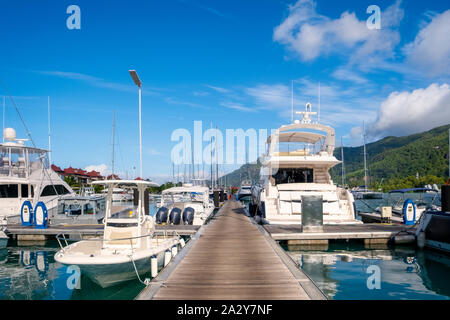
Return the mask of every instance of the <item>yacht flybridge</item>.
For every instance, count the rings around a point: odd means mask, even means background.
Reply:
[[[75,195],[74,191],[49,166],[48,155],[48,150],[25,146],[24,143],[27,139],[17,139],[15,130],[11,128],[6,128],[4,132],[5,143],[0,144],[0,220],[5,223],[16,223],[20,221],[20,215],[21,207],[26,200],[30,201],[34,207],[39,201],[43,202],[49,212],[49,216],[58,208],[58,200],[61,195]]]
[[[259,187],[254,187],[252,193],[253,203],[257,209],[257,214],[261,216],[263,222],[273,224],[300,224],[302,220],[302,196],[319,195],[323,196],[323,224],[358,224],[362,222],[355,219],[354,200],[353,196],[348,190],[335,186],[328,171],[341,162],[335,158],[333,154],[335,146],[335,132],[332,127],[312,122],[310,116],[316,112],[311,112],[311,105],[307,103],[305,112],[296,112],[303,115],[302,121],[297,120],[292,124],[282,126],[273,134],[267,140],[268,147],[267,154],[262,161],[261,176],[262,180]]]
[[[108,187],[106,214],[104,221],[104,235],[102,239],[93,239],[83,240],[64,247],[60,244],[62,249],[56,253],[55,260],[66,265],[76,265],[80,267],[82,274],[86,275],[102,287],[108,287],[126,281],[138,278],[142,275],[151,272],[153,273],[165,263],[165,252],[178,244],[180,240],[178,236],[157,236],[154,232],[154,218],[145,213],[144,196],[146,188],[157,185],[151,182],[134,180],[107,180],[93,182],[93,184],[102,184]],[[117,187],[129,190],[137,190],[139,195],[137,206],[131,204],[127,206],[113,206],[113,190]],[[155,264],[151,263],[151,258],[156,259]]]

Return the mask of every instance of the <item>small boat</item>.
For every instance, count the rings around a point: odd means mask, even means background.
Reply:
[[[244,198],[251,198],[252,192],[251,190],[252,186],[252,182],[249,180],[245,180],[241,182],[241,185],[238,192],[238,200],[240,200]]]
[[[423,212],[429,208],[434,208],[434,210],[441,209],[434,203],[438,201],[437,200],[439,195],[435,189],[427,188],[409,188],[407,189],[391,190],[388,195],[397,194],[403,195],[394,203],[388,200],[388,202],[392,207],[392,214],[398,216],[403,217],[405,211],[406,213],[407,206],[415,206],[415,221],[419,220]],[[412,199],[406,199],[406,195],[411,192],[421,193],[422,197],[415,201],[410,200]],[[382,208],[376,207],[376,212],[380,213]],[[430,199],[430,192],[433,195]],[[424,199],[428,197],[428,200]]]
[[[355,199],[359,200],[362,199],[383,199],[383,193],[372,190],[365,188],[365,186],[359,186],[361,187],[353,188],[352,191],[351,191]]]
[[[50,216],[49,222],[51,225],[64,224],[101,224],[105,216],[106,204],[106,196],[98,196],[92,195],[88,196],[70,195],[60,196],[58,203],[57,211]]]
[[[107,180],[93,182],[93,184],[106,185],[109,191],[107,196],[106,213],[104,221],[104,237],[84,240],[63,247],[61,243],[62,236],[57,237],[62,248],[55,255],[55,260],[65,265],[77,265],[80,269],[82,274],[86,275],[94,282],[104,288],[137,278],[140,279],[140,275],[156,271],[150,269],[164,266],[165,252],[179,245],[179,236],[157,236],[154,232],[154,218],[145,214],[144,195],[146,189],[157,184],[151,182],[139,180]],[[117,208],[113,206],[113,190],[118,187],[128,190],[137,190],[138,197],[137,206],[131,204],[127,207],[121,206]],[[156,258],[157,266],[150,262]]]
[[[209,196],[209,188],[205,186],[195,186],[191,184],[185,184],[180,187],[174,187],[167,189],[162,192],[161,201],[155,217],[158,224],[163,224],[167,223],[176,225],[180,224],[203,225],[213,212],[215,207],[213,201]]]

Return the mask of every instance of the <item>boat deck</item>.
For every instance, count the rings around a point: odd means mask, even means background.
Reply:
[[[136,299],[145,300],[248,300],[288,299],[293,300],[325,299],[324,295],[306,275],[300,270],[275,241],[270,238],[260,226],[252,223],[241,204],[233,200],[227,201],[210,224],[204,226],[185,249],[179,253],[182,257],[177,256],[170,266],[153,280],[151,284],[142,291]]]

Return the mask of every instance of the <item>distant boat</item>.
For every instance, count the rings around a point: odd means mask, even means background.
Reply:
[[[354,196],[355,199],[383,199],[383,194],[384,193],[375,191],[365,188],[365,186],[359,186],[361,187],[353,188],[351,191]]]
[[[203,225],[213,212],[214,210],[214,205],[213,201],[209,196],[209,188],[206,186],[195,186],[191,184],[185,184],[180,187],[174,187],[167,189],[162,192],[161,199],[158,210],[155,217],[156,219],[156,223],[161,224],[167,223],[177,225],[182,224]]]
[[[240,200],[247,197],[251,197],[252,193],[251,189],[252,187],[252,182],[249,180],[245,180],[241,182],[241,185],[238,191],[238,200]]]

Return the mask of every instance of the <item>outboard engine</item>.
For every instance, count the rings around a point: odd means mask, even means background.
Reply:
[[[169,223],[173,224],[174,225],[179,225],[181,221],[181,209],[176,207],[172,209],[169,216]]]
[[[183,214],[183,223],[186,225],[192,225],[193,223],[195,210],[192,207],[188,207],[184,209]]]
[[[155,220],[156,224],[158,224],[167,223],[168,217],[168,208],[166,207],[160,207],[157,212],[155,216]]]

